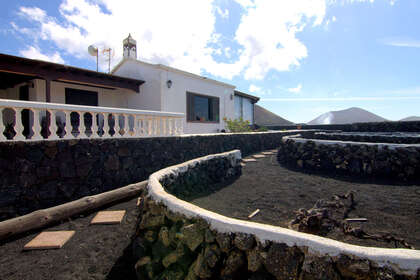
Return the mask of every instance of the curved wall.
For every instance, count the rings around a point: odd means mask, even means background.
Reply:
[[[163,277],[177,277],[173,279],[198,279],[202,278],[223,279],[398,279],[417,279],[420,275],[420,251],[403,249],[388,249],[356,246],[317,236],[298,232],[279,227],[230,218],[208,211],[178,198],[166,191],[181,193],[188,178],[201,178],[207,183],[212,183],[214,178],[221,180],[227,180],[238,175],[241,155],[239,150],[203,157],[163,169],[151,175],[148,182],[147,195],[140,206],[142,213],[139,223],[137,238],[135,239],[134,254],[137,258],[136,269],[139,279],[147,279]],[[207,174],[202,173],[204,169],[208,169]],[[221,169],[225,170],[215,177]]]
[[[308,139],[292,136],[287,136],[282,139],[282,142],[279,147],[277,156],[279,163],[295,168],[302,169],[362,176],[390,178],[408,181],[416,181],[420,180],[420,144],[399,144],[356,142],[331,140]]]

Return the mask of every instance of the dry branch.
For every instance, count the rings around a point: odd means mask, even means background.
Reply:
[[[17,234],[49,225],[49,224],[63,220],[86,211],[93,210],[112,202],[134,197],[139,195],[147,184],[147,181],[143,181],[138,183],[129,185],[118,189],[91,196],[89,196],[67,203],[46,209],[38,210],[26,215],[0,222],[0,240],[4,239]]]
[[[256,210],[249,215],[248,218],[249,219],[253,218],[253,217],[259,213],[260,209],[258,209]]]

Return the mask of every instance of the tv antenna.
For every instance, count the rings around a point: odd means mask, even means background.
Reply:
[[[96,67],[97,66],[96,70],[98,73],[98,48],[93,45],[90,45],[88,48],[88,53],[92,56],[96,56],[97,63]]]
[[[105,56],[106,53],[108,53],[108,64],[109,70],[108,68],[108,73],[110,73],[110,69],[111,61],[112,57],[116,54],[115,53],[112,48],[106,48],[102,50],[102,52]]]

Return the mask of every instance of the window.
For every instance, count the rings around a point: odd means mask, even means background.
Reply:
[[[68,104],[79,105],[94,106],[98,106],[98,94],[97,92],[82,90],[70,88],[65,88],[65,103]]]
[[[234,104],[235,102],[235,118],[238,119],[242,117],[243,120],[248,120],[252,125],[253,123],[253,117],[254,119],[253,111],[254,107],[253,104],[250,99],[240,96],[235,95]]]
[[[219,98],[215,97],[208,96],[187,92],[187,120],[190,122],[219,122]]]

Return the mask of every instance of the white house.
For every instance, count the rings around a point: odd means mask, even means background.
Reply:
[[[118,108],[126,110],[146,110],[150,112],[129,112],[142,116],[148,114],[147,120],[140,126],[147,126],[148,135],[167,135],[158,132],[165,129],[170,135],[175,130],[170,127],[176,127],[175,132],[179,132],[178,126],[183,133],[210,133],[222,131],[225,127],[224,118],[233,119],[241,117],[253,123],[253,105],[259,98],[235,90],[235,86],[222,82],[163,65],[146,63],[137,59],[137,50],[136,41],[129,35],[123,42],[123,59],[109,74],[53,63],[2,54],[0,54],[0,99],[30,101],[49,103]],[[112,112],[108,109],[99,112],[95,108],[97,123],[103,121],[106,114],[111,114],[111,118],[118,117],[120,126],[126,125],[133,133],[134,118],[127,121],[124,111]],[[15,102],[14,106],[19,105],[22,111],[21,121],[17,125],[23,124],[26,130],[33,127],[35,109],[30,113],[26,111],[33,105],[20,105]],[[63,123],[66,118],[66,111],[83,109],[84,108],[54,107],[56,119]],[[15,115],[12,111],[3,110],[1,128],[2,124],[7,125]],[[79,122],[79,118],[71,117],[72,125]],[[89,124],[81,124],[91,126],[93,114],[91,114]],[[155,112],[167,112],[166,116]],[[7,103],[0,106],[7,109]],[[177,124],[169,124],[176,119]],[[182,115],[182,124],[178,123]],[[69,126],[66,130],[73,129]]]
[[[207,133],[220,131],[226,127],[223,118],[231,119],[235,119],[235,86],[160,64],[152,64],[137,60],[137,52],[136,41],[129,36],[123,43],[124,54],[123,59],[113,70],[112,73],[117,75],[134,79],[144,80],[145,84],[141,88],[141,94],[129,97],[129,104],[130,108],[136,108],[148,110],[153,110],[185,113],[184,126],[184,133]]]

